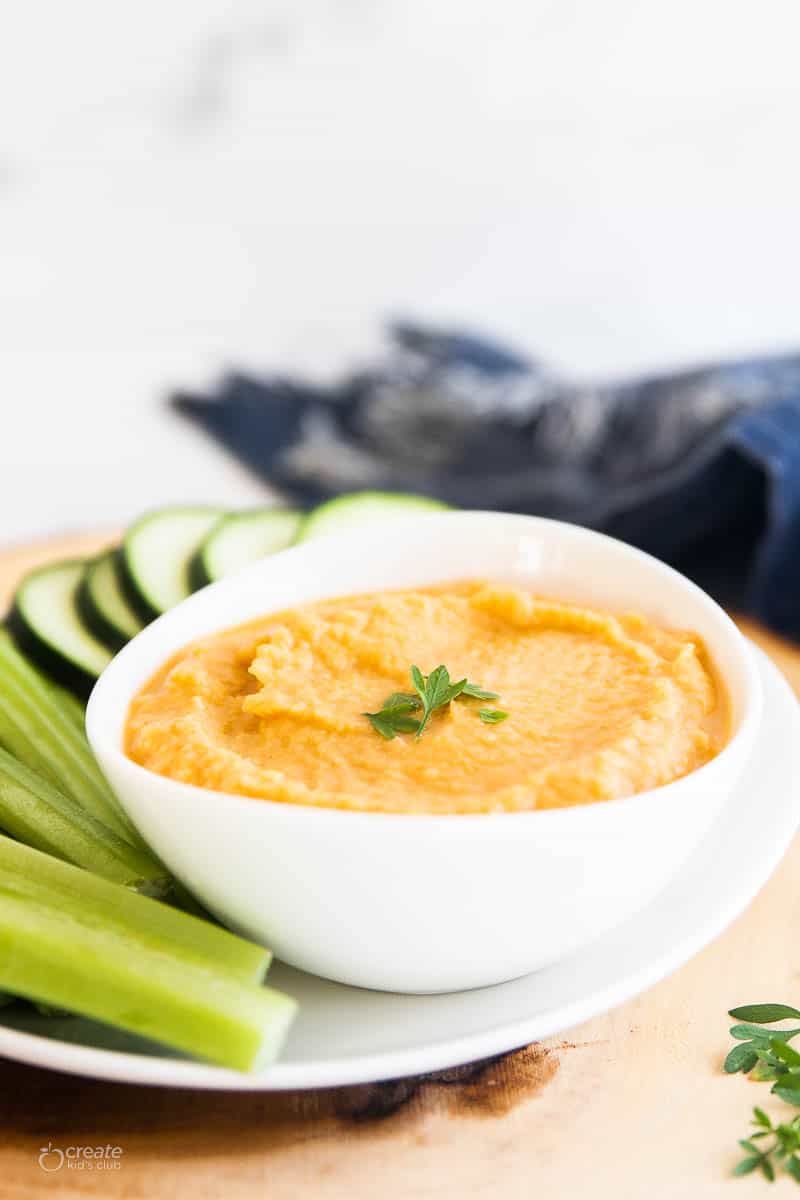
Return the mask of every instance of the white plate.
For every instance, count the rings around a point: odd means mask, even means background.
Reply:
[[[270,982],[298,997],[301,1008],[282,1060],[261,1074],[245,1075],[168,1055],[160,1048],[98,1024],[76,1018],[45,1018],[22,1004],[0,1010],[0,1055],[32,1064],[98,1078],[170,1086],[240,1090],[271,1090],[318,1087],[372,1081],[436,1070],[505,1051],[563,1031],[622,1002],[663,978],[700,950],[738,916],[774,871],[800,821],[800,711],[793,693],[767,657],[756,650],[765,688],[765,717],[751,764],[709,835],[669,887],[641,913],[585,950],[555,965],[512,982],[475,991],[427,996],[407,996],[368,991],[331,983],[278,964],[270,972]],[[758,798],[759,839],[752,839],[752,806]]]

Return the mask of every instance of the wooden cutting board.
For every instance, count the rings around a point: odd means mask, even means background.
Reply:
[[[729,1179],[754,1102],[780,1113],[782,1106],[769,1104],[767,1089],[720,1071],[728,1044],[726,1010],[733,1004],[755,1000],[800,1001],[800,944],[796,936],[800,911],[800,845],[796,839],[782,865],[746,913],[715,943],[671,977],[637,999],[560,1037],[492,1060],[441,1073],[374,1085],[278,1094],[201,1093],[89,1081],[0,1060],[0,1195],[17,1198],[62,1196],[191,1199],[227,1198],[394,1200],[484,1197],[494,1200],[530,1200],[534,1195],[562,1200],[710,1200],[761,1195],[768,1186],[761,1178]],[[88,536],[0,551],[0,590],[6,597],[23,570],[51,558],[87,554],[109,541],[109,537]],[[41,1146],[59,1147],[110,1145],[121,1148],[117,1170],[43,1170],[38,1161]],[[800,692],[800,651],[743,622],[743,629],[767,650]],[[797,1185],[784,1179],[783,1192]]]

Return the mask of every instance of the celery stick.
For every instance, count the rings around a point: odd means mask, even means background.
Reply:
[[[84,734],[77,729],[73,718],[67,716],[55,700],[49,687],[16,648],[7,632],[0,633],[0,742],[18,758],[53,782],[74,799],[88,812],[132,844],[142,845],[142,840],[123,813],[96,762]]]
[[[247,983],[261,983],[271,960],[270,951],[203,919],[190,915],[0,835],[0,879],[4,888],[21,899],[52,906],[88,924],[136,939],[138,944],[156,953],[174,956],[203,965]]]
[[[165,867],[147,851],[132,846],[87,813],[72,799],[61,794],[54,786],[0,748],[0,827],[25,844],[87,869],[111,881],[134,887],[150,895],[164,896],[172,883]]]
[[[83,730],[83,705],[48,680],[19,653],[7,632],[0,629],[0,742],[17,758],[47,780],[113,833],[149,856],[148,876],[162,877],[169,882],[169,890],[162,898],[198,914],[203,911],[178,881],[172,880],[164,867],[157,871],[158,860],[124,814],[98,766]],[[152,891],[164,892],[159,883]]]
[[[96,910],[91,921],[86,914],[10,894],[4,879],[0,881],[0,987],[40,1003],[68,1009],[234,1069],[249,1070],[271,1061],[279,1053],[296,1008],[294,1000],[272,989],[242,983],[222,971],[152,950],[133,930],[123,933],[105,926],[102,910]]]
[[[48,687],[55,702],[82,733],[85,731],[85,716],[86,706],[77,696],[60,685],[48,679],[39,672],[39,677]]]

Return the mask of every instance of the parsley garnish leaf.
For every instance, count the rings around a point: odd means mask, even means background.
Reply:
[[[382,709],[399,710],[408,712],[415,711],[421,707],[421,702],[418,696],[413,693],[408,693],[394,692],[383,701]]]
[[[377,732],[387,740],[392,740],[398,732],[416,732],[421,723],[415,718],[411,717],[397,707],[392,709],[384,709],[377,713],[363,713]]]
[[[467,682],[462,690],[462,694],[469,697],[488,700],[495,700],[500,698],[499,694],[481,688],[476,685]]]
[[[461,697],[497,699],[500,695],[469,683],[466,677],[453,682],[446,667],[441,663],[426,677],[417,665],[410,666],[410,677],[416,692],[393,692],[384,701],[381,710],[376,713],[363,713],[378,733],[387,740],[392,740],[397,733],[414,732],[418,741],[426,728],[433,713]],[[499,710],[481,709],[478,714],[482,722],[489,724],[499,723],[507,718],[508,714]],[[409,715],[420,710],[422,715],[420,719]]]
[[[481,721],[486,724],[497,724],[507,719],[509,714],[506,711],[482,708],[478,714]]]
[[[423,716],[416,733],[416,739],[419,740],[427,725],[431,715],[435,709],[449,702],[449,695],[451,688],[450,676],[446,667],[440,664],[426,678],[415,664],[411,666],[410,671],[412,680],[422,703]]]

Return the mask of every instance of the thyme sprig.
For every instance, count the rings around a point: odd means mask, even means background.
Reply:
[[[800,1034],[800,1027],[766,1028],[782,1021],[800,1019],[800,1010],[783,1004],[759,1004],[734,1008],[729,1013],[738,1023],[731,1027],[730,1033],[737,1043],[725,1058],[724,1069],[727,1073],[744,1073],[755,1081],[772,1081],[771,1093],[791,1106],[800,1109],[800,1053],[788,1043]],[[734,1169],[734,1174],[738,1176],[758,1171],[769,1181],[775,1180],[777,1167],[784,1170],[800,1184],[800,1113],[789,1121],[774,1123],[762,1108],[755,1106],[751,1123],[755,1130],[746,1138],[740,1139],[739,1145],[745,1153]]]

